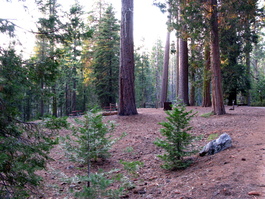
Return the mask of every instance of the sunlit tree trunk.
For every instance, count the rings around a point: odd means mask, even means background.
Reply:
[[[135,82],[134,70],[135,66],[134,61],[134,49],[133,26],[133,0],[122,0],[122,5],[121,28],[121,38],[120,59],[120,63],[119,86],[119,115],[133,115],[138,114],[137,112],[135,100],[135,95],[134,80]]]

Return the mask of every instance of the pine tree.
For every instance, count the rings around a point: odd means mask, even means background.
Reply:
[[[40,5],[39,9],[45,17],[39,18],[38,25],[38,37],[43,41],[43,45],[46,45],[45,50],[44,48],[40,48],[41,51],[39,55],[40,61],[42,64],[44,60],[49,62],[49,67],[52,67],[54,71],[58,70],[58,60],[57,62],[58,56],[56,50],[56,41],[58,38],[61,23],[58,14],[58,5],[56,0],[47,0],[43,2],[39,0],[38,4]],[[53,78],[53,82],[48,82],[52,85],[49,86],[50,93],[52,93],[52,114],[53,116],[57,116],[57,88],[56,81],[58,73],[53,73],[54,77]],[[41,117],[43,113],[43,99],[41,99]],[[44,82],[41,82],[41,88],[39,89],[43,89],[45,85],[46,86]]]
[[[101,107],[107,106],[111,103],[116,103],[118,96],[118,82],[119,60],[119,37],[118,33],[119,29],[119,26],[115,17],[115,14],[112,6],[110,5],[106,10],[99,22],[96,43],[94,49],[94,60],[92,66],[94,73],[95,78],[94,82],[96,90],[95,90],[98,96],[100,103]]]
[[[160,102],[162,85],[162,76],[163,62],[163,58],[164,56],[163,51],[164,47],[162,46],[162,42],[161,40],[157,40],[155,45],[153,46],[150,59],[150,63],[152,72],[152,76],[154,77],[153,82],[155,89],[154,94],[153,92],[154,97],[154,101],[156,105],[156,107],[160,107],[159,102]]]
[[[154,94],[155,90],[154,85],[151,83],[156,79],[152,77],[151,69],[149,59],[147,52],[142,52],[141,54],[137,51],[135,54],[135,85],[136,99],[137,107],[146,107],[147,103],[151,103],[153,105],[155,100],[154,98]],[[141,50],[140,47],[139,50]]]
[[[23,113],[25,110],[21,108],[23,100],[31,86],[28,71],[26,67],[23,64],[21,57],[17,56],[13,49],[1,51],[0,60],[0,142],[0,198],[27,198],[35,194],[39,194],[36,188],[36,186],[40,185],[41,179],[35,172],[45,168],[47,160],[49,160],[48,154],[53,145],[56,144],[56,140],[51,139],[51,136],[55,136],[53,132],[43,131],[42,124],[23,122],[20,118],[24,119]],[[52,125],[45,126],[46,130]]]
[[[81,5],[76,3],[77,4],[72,5],[67,15],[67,21],[63,29],[64,33],[61,39],[64,43],[65,49],[64,49],[66,53],[64,57],[67,61],[67,63],[65,62],[66,67],[65,69],[69,68],[68,75],[66,76],[67,80],[66,85],[66,113],[68,114],[72,111],[77,110],[77,91],[78,85],[82,85],[83,81],[83,66],[81,60],[82,45],[84,40],[90,38],[92,34],[92,30],[86,26],[83,20],[84,14],[83,9]]]

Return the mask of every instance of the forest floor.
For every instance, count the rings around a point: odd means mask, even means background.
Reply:
[[[264,136],[265,130],[265,108],[245,107],[235,107],[235,110],[228,110],[232,107],[226,107],[227,114],[220,116],[211,116],[207,118],[201,116],[202,114],[211,112],[211,108],[193,107],[187,107],[187,111],[193,109],[198,114],[191,120],[192,132],[193,135],[202,136],[202,140],[196,141],[196,145],[202,147],[209,142],[211,137],[218,136],[224,133],[228,133],[232,139],[232,147],[214,155],[201,157],[197,155],[192,156],[193,164],[185,170],[169,171],[162,169],[160,166],[163,162],[156,156],[164,152],[153,143],[157,138],[161,138],[160,130],[162,127],[158,123],[166,120],[166,115],[163,109],[138,109],[138,115],[132,116],[123,116],[113,115],[104,117],[104,121],[115,121],[116,125],[114,137],[121,136],[124,131],[128,134],[115,144],[110,151],[112,155],[109,159],[101,163],[94,164],[92,171],[95,172],[101,169],[108,171],[112,169],[119,169],[118,173],[122,173],[128,176],[130,181],[134,182],[135,188],[127,191],[124,196],[132,199],[145,198],[170,199],[168,198],[185,199],[234,199],[238,198],[242,199],[265,198],[265,140]],[[44,186],[40,191],[45,199],[75,198],[68,192],[71,185],[75,189],[81,189],[78,185],[74,185],[68,182],[61,181],[67,176],[73,176],[81,173],[85,174],[86,170],[76,163],[70,162],[64,154],[62,147],[59,145],[52,150],[50,155],[56,161],[51,161],[48,165],[48,170],[39,173],[44,177]],[[143,162],[144,165],[138,169],[137,173],[132,176],[124,170],[120,160],[129,162],[136,161]],[[65,130],[60,132],[60,136],[64,136],[70,132]],[[73,117],[68,120],[73,123]],[[112,187],[119,186],[115,183]]]

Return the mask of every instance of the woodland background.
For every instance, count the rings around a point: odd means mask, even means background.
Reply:
[[[158,39],[150,50],[143,46],[134,46],[133,27],[133,0],[122,0],[121,21],[117,19],[112,5],[104,0],[97,0],[92,10],[85,10],[76,0],[69,10],[62,10],[56,0],[35,0],[39,15],[35,30],[26,30],[37,41],[30,57],[23,57],[23,51],[17,52],[17,46],[24,47],[17,37],[18,29],[24,29],[16,24],[16,20],[0,18],[1,39],[6,38],[0,48],[0,198],[27,198],[36,194],[42,178],[36,173],[45,168],[50,158],[49,153],[53,147],[72,146],[70,152],[75,156],[85,156],[77,159],[87,163],[87,175],[82,178],[88,184],[78,194],[86,194],[91,196],[91,191],[97,194],[97,190],[90,186],[91,181],[105,175],[93,170],[94,174],[90,176],[91,154],[96,153],[95,161],[102,158],[98,154],[103,150],[108,153],[112,142],[106,134],[113,131],[114,125],[110,127],[102,121],[102,115],[89,112],[91,108],[97,106],[104,109],[112,104],[118,105],[118,118],[125,126],[121,125],[121,133],[126,127],[126,118],[137,129],[141,121],[145,126],[138,132],[142,139],[152,117],[138,120],[143,115],[137,113],[137,108],[162,108],[166,102],[180,103],[186,106],[199,106],[212,108],[212,112],[206,115],[226,115],[225,105],[241,105],[264,106],[265,94],[264,13],[263,9],[264,1],[250,0],[209,0],[195,1],[169,0],[165,2],[153,1],[155,5],[168,16],[168,31],[165,43]],[[188,124],[189,118],[180,116],[176,108],[175,124]],[[77,116],[76,112],[84,114],[83,121],[67,123],[73,119],[62,116]],[[240,128],[253,118],[245,119],[242,108],[240,112]],[[161,109],[152,109],[157,112],[154,122],[159,122],[162,118]],[[120,164],[136,166],[141,162],[131,162],[121,161]],[[102,178],[101,183],[108,187],[112,182],[107,178]],[[72,134],[67,130],[59,131],[60,127],[67,128],[71,125]],[[215,116],[211,119],[226,119],[232,114],[227,117]],[[109,191],[114,195],[116,190],[103,189],[104,193]],[[127,147],[127,140],[122,140],[122,147]],[[210,123],[209,129],[220,127]],[[101,145],[93,151],[91,146]],[[150,147],[154,147],[153,141],[149,140]],[[45,173],[45,177],[50,177],[50,173]],[[263,116],[260,108],[258,115]],[[191,129],[184,127],[184,131]],[[261,139],[256,136],[255,141]],[[93,187],[98,184],[92,182]],[[254,130],[250,124],[250,130]],[[53,155],[58,154],[56,150]]]
[[[98,1],[90,12],[89,17],[84,19],[85,12],[80,4],[76,3],[68,10],[62,11],[56,1],[36,1],[42,15],[36,25],[39,31],[31,33],[36,39],[36,44],[30,59],[23,59],[20,53],[15,51],[15,46],[20,44],[16,41],[16,23],[7,19],[1,19],[1,33],[9,36],[9,44],[8,48],[1,47],[1,73],[0,82],[1,98],[6,104],[14,106],[23,122],[49,115],[60,116],[68,115],[77,110],[84,112],[91,106],[98,105],[102,107],[107,106],[111,103],[119,103],[118,90],[119,86],[120,22],[115,17],[115,10],[110,4],[103,1]],[[168,22],[170,35],[169,33],[166,46],[159,38],[150,52],[143,46],[135,46],[135,95],[137,107],[158,107],[163,106],[163,102],[181,99],[188,105],[211,106],[209,59],[210,55],[209,49],[209,10],[204,2],[190,1],[184,5],[170,0],[167,5],[158,2],[154,2],[163,12],[170,13]],[[225,104],[233,104],[264,105],[264,56],[263,17],[262,2],[254,1],[223,1],[218,4],[221,68],[223,96]],[[180,48],[187,49],[184,53]]]

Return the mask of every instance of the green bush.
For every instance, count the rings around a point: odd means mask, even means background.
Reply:
[[[80,182],[85,182],[89,181],[91,184],[91,186],[84,186],[83,189],[75,194],[76,197],[81,198],[88,199],[86,198],[93,199],[107,198],[110,199],[119,199],[123,193],[123,189],[122,187],[117,189],[108,189],[108,188],[113,182],[113,180],[109,179],[105,176],[105,173],[97,173],[95,174],[91,174],[89,177],[85,176],[80,176],[79,178]]]
[[[106,190],[111,185],[112,181],[105,177],[105,174],[93,174],[90,172],[91,162],[99,159],[104,159],[110,156],[109,150],[114,143],[121,138],[111,139],[114,128],[113,122],[103,123],[102,119],[103,119],[102,115],[98,111],[98,109],[93,109],[85,115],[83,120],[81,119],[76,120],[77,124],[72,128],[73,134],[63,139],[63,145],[66,150],[66,154],[72,161],[81,163],[82,164],[87,164],[87,175],[78,177],[81,182],[87,182],[87,185],[83,187],[81,191],[76,192],[76,196],[82,198],[100,198],[104,197],[111,198],[118,198],[122,191],[122,189],[112,190]]]
[[[58,143],[58,139],[54,139],[55,134],[54,130],[58,128],[55,118],[53,121],[56,127],[52,125],[48,125],[51,129],[47,129],[46,122],[38,123],[26,123],[18,120],[11,116],[9,111],[5,110],[0,113],[0,163],[0,198],[28,198],[29,196],[38,195],[36,187],[41,184],[42,178],[36,174],[36,171],[45,169],[47,160],[51,160],[48,155],[51,148]]]
[[[137,172],[140,167],[144,166],[144,163],[139,161],[135,161],[129,162],[121,160],[120,159],[120,163],[123,165],[125,170],[131,175],[133,176],[131,177],[136,177],[138,176]]]
[[[109,150],[116,141],[111,139],[114,128],[113,122],[103,123],[102,119],[102,115],[98,111],[98,109],[93,109],[85,115],[83,119],[76,119],[76,124],[72,129],[72,135],[65,138],[63,138],[63,145],[66,150],[66,154],[72,161],[82,163],[86,163],[92,161],[97,161],[99,158],[104,159],[108,158],[110,155]]]
[[[195,149],[194,151],[191,142],[196,138],[187,132],[191,130],[189,123],[190,119],[195,116],[196,113],[192,113],[192,111],[186,112],[185,107],[180,105],[175,108],[174,106],[172,111],[166,111],[167,116],[167,122],[158,123],[165,127],[161,129],[161,133],[166,139],[157,139],[154,144],[164,149],[166,153],[162,155],[157,156],[162,159],[165,163],[160,167],[171,170],[176,169],[186,168],[191,162],[183,158],[197,152]]]

